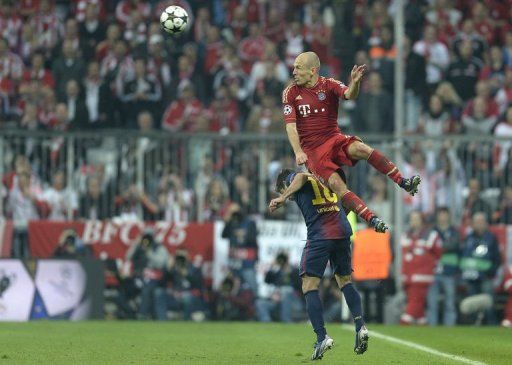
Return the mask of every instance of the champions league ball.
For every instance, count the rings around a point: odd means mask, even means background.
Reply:
[[[162,26],[165,31],[171,34],[176,34],[182,32],[186,28],[189,18],[187,13],[182,7],[178,6],[169,6],[163,11],[161,15],[160,20]]]

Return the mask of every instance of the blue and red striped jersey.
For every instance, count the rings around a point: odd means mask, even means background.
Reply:
[[[336,194],[332,192],[318,180],[313,177],[308,177],[308,181],[294,194],[293,198],[299,207],[305,220],[307,228],[307,240],[338,239],[349,238],[352,234],[352,229],[341,204]],[[292,173],[286,178],[289,185],[297,173]]]

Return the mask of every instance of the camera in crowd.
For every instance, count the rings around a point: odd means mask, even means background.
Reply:
[[[187,252],[183,250],[177,250],[175,254],[175,265],[180,268],[186,267],[188,259],[187,258]]]
[[[54,257],[85,257],[90,255],[89,251],[74,229],[65,229],[62,233],[59,239],[59,242],[54,252]]]
[[[288,256],[286,253],[282,252],[278,254],[276,258],[276,263],[281,267],[286,265],[287,263],[288,265]]]
[[[140,241],[140,245],[145,249],[151,248],[156,244],[153,233],[148,231],[146,232],[144,232],[142,236]]]

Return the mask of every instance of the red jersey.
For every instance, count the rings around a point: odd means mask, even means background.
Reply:
[[[345,92],[348,87],[341,82],[331,78],[319,77],[318,81],[314,87],[310,88],[299,86],[294,83],[288,86],[283,92],[282,100],[283,104],[283,110],[285,123],[296,123],[296,125],[302,149],[306,151],[313,149],[323,144],[332,137],[341,133],[337,123],[338,113],[339,99],[344,97]]]
[[[409,232],[404,235],[401,240],[402,252],[402,278],[405,284],[418,283],[432,283],[434,279],[434,270],[442,254],[442,242],[438,233],[434,230],[424,229],[418,233]]]

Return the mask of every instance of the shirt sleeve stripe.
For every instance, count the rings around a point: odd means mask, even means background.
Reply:
[[[287,86],[283,92],[282,101],[284,103],[288,103],[288,94],[290,90],[293,85],[292,83],[291,85]]]

